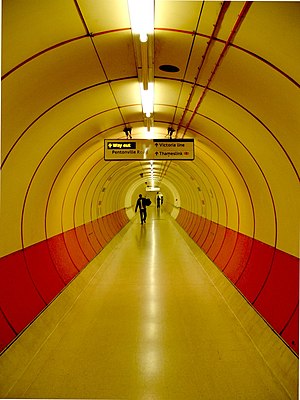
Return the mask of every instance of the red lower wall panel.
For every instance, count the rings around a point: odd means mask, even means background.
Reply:
[[[289,321],[298,303],[299,294],[298,290],[299,282],[299,264],[298,259],[277,249],[273,261],[270,273],[257,299],[254,303],[255,308],[264,315],[266,319],[277,332],[281,332]]]
[[[120,228],[119,226],[118,215],[116,214],[111,214],[111,217],[115,232],[118,232]]]
[[[177,217],[176,220],[180,226],[182,226],[182,222],[184,218],[185,211],[184,209],[180,209]]]
[[[184,230],[185,228],[185,231],[189,222],[190,217],[191,218],[189,214],[186,210],[182,210],[181,208],[182,220],[182,222],[181,222]]]
[[[188,220],[187,225],[185,229],[187,233],[191,236],[191,233],[193,229],[193,227],[196,222],[196,218],[195,214],[191,213],[190,214]]]
[[[128,223],[129,221],[129,219],[125,210],[123,209],[124,210],[119,210],[118,213],[120,224],[121,228],[122,227]]]
[[[50,256],[49,249],[46,241],[44,241],[28,247],[24,249],[24,253],[26,265],[31,278],[36,289],[46,304],[52,301],[55,296],[63,289],[64,283],[61,277],[60,277]]]
[[[226,228],[226,231],[224,240],[221,248],[218,254],[214,260],[215,264],[223,271],[226,267],[233,254],[236,244],[238,236],[238,232],[236,232],[230,229]]]
[[[191,230],[189,235],[190,235],[191,238],[194,238],[199,228],[201,220],[201,217],[196,215],[195,214],[194,222]]]
[[[104,248],[107,243],[108,243],[108,239],[104,237],[102,231],[100,229],[99,223],[99,219],[92,221],[92,224],[94,233],[97,238],[97,239],[101,246],[101,248]]]
[[[212,260],[216,260],[215,259],[219,253],[223,245],[225,239],[226,233],[226,229],[224,226],[218,225],[216,223],[217,227],[216,232],[212,243],[210,247],[207,251],[207,253],[208,257]],[[212,228],[215,229],[215,228],[216,227]]]
[[[239,280],[236,283],[236,285],[239,289],[252,304],[257,297],[261,290],[268,276],[273,260],[275,249],[271,246],[256,240],[254,240],[250,256],[245,269]]]
[[[214,241],[218,230],[218,226],[216,223],[212,222],[211,223],[209,233],[206,238],[201,247],[207,254],[212,245]]]
[[[233,283],[236,283],[242,274],[245,268],[250,257],[251,251],[252,251],[253,239],[245,235],[240,233],[238,234],[234,249],[232,256],[228,262],[223,272]]]
[[[202,248],[202,246],[205,241],[209,235],[209,233],[211,226],[211,221],[204,219],[204,221],[205,221],[202,229],[201,234],[198,239],[197,241],[198,245]]]
[[[129,220],[124,210],[106,216],[106,225],[110,232],[105,234],[99,229],[103,224],[104,217],[87,224],[62,233],[24,249],[0,258],[0,351],[10,344],[19,333],[30,324],[52,299],[60,293],[63,289],[88,263],[109,241],[112,237],[112,231],[116,234]]]
[[[200,218],[200,219],[199,223],[198,228],[193,238],[193,239],[197,244],[202,234],[205,223],[205,218]]]
[[[96,252],[93,248],[90,242],[84,225],[75,228],[78,243],[84,255],[88,261],[90,261],[94,258],[97,253]]]
[[[79,271],[79,269],[77,269],[70,256],[65,243],[63,235],[57,235],[47,240],[47,244],[49,249],[50,255],[56,268],[59,273],[65,284],[69,283]]]
[[[0,309],[0,333],[1,331],[0,340],[0,349],[3,349],[9,342],[13,341],[16,336],[16,333],[10,325],[4,315]]]
[[[14,331],[18,334],[29,323],[33,320],[36,316],[46,305],[35,287],[25,262],[25,258],[22,249],[0,259],[0,304],[2,312],[5,317],[9,322]],[[6,341],[2,337],[1,342]]]
[[[95,233],[93,223],[91,222],[85,224],[85,229],[87,237],[90,243],[95,254],[98,254],[101,250],[103,246],[101,246],[100,242],[99,242]]]
[[[286,342],[291,344],[291,345],[297,353],[298,355],[299,353],[299,340],[298,342],[299,334],[299,307],[298,305],[293,314],[291,319],[287,325],[284,329],[282,333],[282,336]]]
[[[83,252],[78,241],[78,238],[76,234],[76,230],[72,229],[63,233],[63,235],[67,250],[69,253],[73,262],[78,270],[82,270],[86,265],[88,263],[88,259]]]
[[[119,224],[121,227],[125,225],[129,220],[129,218],[128,218],[126,213],[125,210],[120,210],[117,212],[119,223]]]
[[[245,235],[217,224],[203,221],[200,225],[193,239],[206,253],[232,282],[268,323],[286,342],[298,354],[299,320],[298,310],[299,288],[299,259],[293,256]],[[177,221],[183,228],[188,226],[192,213],[180,209]]]
[[[110,240],[114,235],[111,229],[111,227],[109,223],[109,216],[104,216],[101,220],[100,226],[102,231],[104,232],[105,237],[106,237]]]
[[[191,234],[193,230],[194,226],[197,222],[197,218],[196,214],[192,214],[191,212],[191,217],[190,217],[186,232],[191,236]]]
[[[107,223],[112,234],[112,238],[118,230],[116,220],[116,216],[112,214],[109,214],[107,217]]]

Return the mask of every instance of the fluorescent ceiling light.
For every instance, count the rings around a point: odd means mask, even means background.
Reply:
[[[147,127],[146,128],[146,133],[145,131],[146,135],[147,140],[148,139],[152,139],[154,138],[154,134],[153,127],[150,127],[149,131]]]
[[[131,23],[131,29],[134,34],[139,34],[141,42],[147,42],[147,34],[152,34],[154,31],[154,0],[128,0],[128,5]]]
[[[144,90],[143,88],[143,84],[141,83],[140,82],[140,87],[142,103],[143,113],[149,118],[153,112],[154,92],[154,86],[153,82],[149,82],[148,85],[148,90]]]
[[[160,187],[152,187],[148,186],[150,187],[146,187],[146,191],[153,192],[159,192],[160,191]]]

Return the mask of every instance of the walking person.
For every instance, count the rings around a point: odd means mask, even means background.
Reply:
[[[139,195],[139,199],[138,197],[136,204],[135,211],[136,213],[138,208],[139,208],[140,214],[141,224],[146,223],[147,212],[146,210],[147,204],[147,199],[140,194]]]
[[[160,208],[161,200],[160,196],[158,194],[157,199],[157,208]]]

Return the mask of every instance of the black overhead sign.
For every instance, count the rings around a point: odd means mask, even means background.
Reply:
[[[116,139],[117,140],[106,139],[104,142],[104,159],[108,161],[135,160],[194,160],[194,139],[138,139],[134,140],[132,139],[128,140]]]

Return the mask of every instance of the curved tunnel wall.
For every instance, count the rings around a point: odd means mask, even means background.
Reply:
[[[299,31],[299,7],[295,4],[256,2],[252,4],[213,79],[211,75],[244,3],[228,1],[220,30],[213,36],[215,17],[223,9],[222,2],[172,2],[172,14],[166,12],[167,2],[156,1],[157,23],[155,35],[155,137],[162,138],[171,121],[179,127],[178,135],[195,139],[195,160],[191,162],[161,162],[156,165],[156,177],[165,195],[165,204],[172,215],[293,350],[298,351],[299,175],[299,114],[298,53],[295,39]],[[13,1],[6,1],[3,5],[2,128],[2,176],[0,290],[0,341],[3,349],[53,299],[133,216],[132,205],[150,172],[145,163],[105,163],[103,159],[103,138],[121,138],[125,121],[132,125],[135,137],[144,137],[136,65],[126,1],[122,0],[103,2],[105,10],[99,15],[94,2],[83,1],[63,2],[59,0],[38,3],[30,0],[16,6]],[[176,60],[181,72],[171,77],[157,67],[165,61],[165,54]],[[198,65],[207,48],[209,54],[202,69]],[[113,6],[119,10],[114,19],[109,18]],[[193,78],[198,68],[201,73],[196,83]],[[122,62],[126,51],[128,63]]]
[[[299,259],[295,257],[246,235],[228,228],[184,209],[181,209],[177,221],[192,238],[204,251],[207,255],[222,271],[225,275],[239,290],[269,324],[286,342],[292,348],[298,353],[298,330],[299,326],[298,307],[298,291]]]
[[[185,172],[191,176],[186,178],[194,188],[198,200],[188,209],[182,206],[177,221],[182,227],[220,269],[275,331],[279,334],[294,351],[299,352],[298,343],[299,314],[298,304],[299,260],[297,256],[297,233],[294,234],[294,248],[289,237],[289,252],[283,251],[287,246],[287,237],[280,236],[286,227],[285,221],[280,214],[280,210],[286,203],[282,198],[278,181],[274,184],[273,176],[270,180],[267,172],[247,150],[243,156],[245,161],[238,167],[227,153],[227,163],[215,152],[212,163],[207,161],[206,157],[211,157],[212,152],[208,153],[202,143],[199,149],[200,154],[195,163],[199,165],[198,173],[194,174],[192,169],[185,167]],[[288,170],[282,175],[287,180],[279,182],[284,193],[291,191],[296,192],[290,183],[293,179],[294,172],[287,157],[281,168]],[[295,201],[290,211],[297,208]],[[247,153],[251,163],[247,162]],[[271,217],[266,219],[268,212]],[[265,159],[269,154],[265,153]],[[262,214],[265,208],[266,214]]]
[[[125,209],[122,209],[68,230],[1,258],[0,263],[1,276],[0,291],[1,310],[0,315],[0,348],[4,349],[17,335],[35,319],[38,315],[64,288],[105,246],[121,229],[129,221]]]

